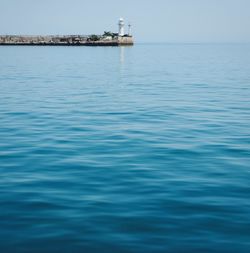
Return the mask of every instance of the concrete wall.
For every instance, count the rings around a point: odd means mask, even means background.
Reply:
[[[133,37],[129,36],[124,36],[126,37],[118,37],[119,46],[120,45],[133,45],[134,44]]]

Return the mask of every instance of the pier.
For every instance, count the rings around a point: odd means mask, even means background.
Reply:
[[[82,35],[51,35],[43,36],[39,35],[35,36],[27,35],[0,35],[0,46],[131,46],[134,44],[133,37],[131,34],[131,24],[128,25],[129,29],[127,35],[125,32],[123,19],[121,18],[118,23],[119,29],[119,33],[105,32],[101,35],[86,35],[88,36]]]
[[[61,36],[30,36],[6,35],[4,36],[0,36],[0,45],[2,46],[6,45],[7,46],[60,46],[130,46],[134,44],[132,36],[125,35],[121,37],[116,35],[108,36],[103,35],[101,36],[96,35],[86,36],[75,35]]]

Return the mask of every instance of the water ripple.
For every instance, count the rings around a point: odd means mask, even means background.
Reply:
[[[250,99],[249,50],[212,45],[170,45],[138,45],[132,48],[43,48],[29,47],[1,48],[0,69],[0,194],[0,245],[3,252],[161,252],[249,252],[250,205],[249,201],[250,191]]]

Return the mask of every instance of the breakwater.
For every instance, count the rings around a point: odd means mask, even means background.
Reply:
[[[132,36],[127,35],[123,36],[119,36],[118,34],[110,33],[105,32],[103,35],[91,35],[87,36],[77,35],[68,35],[46,36],[33,36],[11,35],[6,35],[0,36],[0,45],[3,46],[61,46],[130,46],[134,44]]]

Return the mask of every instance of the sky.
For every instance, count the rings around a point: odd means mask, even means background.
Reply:
[[[118,28],[117,24],[120,17],[124,18],[126,23],[130,22],[132,25],[132,32],[137,42],[201,43],[218,42],[250,42],[250,0],[122,0],[41,0],[0,0],[0,34],[23,34],[27,35],[70,34],[101,34],[105,31],[117,32]]]

